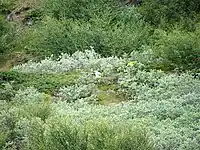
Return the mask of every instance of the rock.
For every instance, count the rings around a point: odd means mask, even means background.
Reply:
[[[101,77],[101,73],[97,71],[95,71],[95,76],[96,78],[100,78]]]
[[[28,26],[32,26],[34,22],[32,18],[28,18],[26,23]]]

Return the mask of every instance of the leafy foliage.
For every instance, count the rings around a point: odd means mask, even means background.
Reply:
[[[63,63],[71,61],[82,62],[82,68],[78,68],[80,72],[80,77],[74,85],[65,86],[61,86],[53,96],[38,92],[36,88],[28,88],[15,91],[9,101],[2,101],[1,107],[2,127],[2,147],[7,148],[6,145],[11,142],[12,147],[31,149],[41,148],[46,149],[57,149],[58,146],[61,149],[67,147],[71,149],[96,149],[100,148],[109,149],[130,149],[131,146],[137,149],[198,149],[199,119],[199,88],[200,84],[199,79],[194,77],[188,73],[177,74],[175,73],[167,74],[162,71],[152,70],[140,62],[132,60],[140,57],[139,53],[132,58],[113,58],[111,57],[105,58],[91,51],[70,56],[63,54],[61,59],[48,61],[44,64],[50,66],[63,60]],[[33,74],[38,75],[38,68],[33,69],[29,69],[30,65],[37,65],[36,61],[25,64],[26,68],[19,66],[14,67],[16,71],[22,71],[24,75],[31,71]],[[51,71],[64,72],[57,67],[54,67]],[[94,72],[97,68],[101,76],[95,76]],[[43,71],[47,76],[51,75],[48,69]],[[76,63],[69,64],[73,68],[77,67]],[[13,124],[7,124],[7,120]],[[144,58],[147,57],[144,52]],[[98,66],[100,61],[101,67]]]
[[[104,15],[104,13],[108,13],[108,10],[110,13],[116,11],[116,7],[119,3],[114,0],[108,0],[110,1],[105,0],[101,0],[94,3],[94,1],[92,0],[69,0],[71,1],[65,0],[45,0],[44,3],[44,11],[46,14],[50,14],[51,16],[56,18],[59,19],[78,19],[89,20],[90,18],[97,17]],[[69,9],[64,9],[66,8],[71,8]]]
[[[198,4],[198,0],[183,0],[185,1],[179,0],[167,0],[169,1],[161,0],[145,0],[141,8],[140,9],[141,14],[144,16],[145,20],[156,26],[167,27],[167,25],[177,23],[175,22],[179,22],[183,23],[181,24],[192,31],[194,26],[198,19],[198,15],[196,15],[200,12],[200,8]]]
[[[165,65],[169,65],[169,64],[174,67],[172,68],[189,69],[197,69],[200,64],[199,65],[200,54],[199,35],[199,29],[192,33],[186,33],[179,31],[174,31],[171,33],[166,34],[166,32],[161,31],[157,33],[160,34],[160,39],[159,36],[156,38],[159,38],[156,43],[153,47],[155,54],[156,55],[164,60]]]
[[[6,13],[12,9],[14,5],[14,0],[1,0],[0,3],[0,13]]]
[[[200,149],[199,144],[200,95],[199,64],[200,51],[199,40],[199,27],[198,23],[199,11],[198,1],[162,0],[145,0],[142,4],[135,7],[130,5],[124,6],[120,1],[108,0],[101,0],[97,1],[91,0],[27,0],[7,1],[1,0],[0,11],[11,11],[23,7],[31,7],[24,15],[31,18],[33,22],[32,26],[27,26],[13,21],[9,22],[2,18],[0,20],[0,42],[3,55],[12,51],[21,51],[22,56],[27,55],[26,60],[35,56],[34,60],[17,65],[8,72],[0,72],[0,150],[33,150],[37,149],[48,150],[66,149],[75,150],[103,150],[137,150],[172,149],[183,150]],[[14,37],[13,27],[18,34]]]
[[[149,38],[151,34],[151,27],[145,25],[145,23],[141,21],[139,22],[137,21],[139,17],[133,13],[135,13],[134,9],[130,9],[128,13],[132,14],[129,16],[125,16],[127,12],[122,12],[113,18],[109,18],[110,16],[109,14],[104,17],[98,19],[94,18],[87,22],[79,20],[66,20],[60,21],[47,17],[43,21],[41,24],[32,29],[28,29],[20,39],[18,45],[18,49],[23,49],[30,53],[39,53],[43,56],[49,56],[52,54],[58,56],[62,53],[72,54],[77,51],[83,51],[91,46],[94,46],[96,52],[105,56],[117,55],[121,55],[125,53],[129,53],[134,50],[139,50],[141,46],[147,43]],[[130,20],[133,20],[127,24],[121,21],[127,21]],[[111,20],[115,20],[114,22]]]

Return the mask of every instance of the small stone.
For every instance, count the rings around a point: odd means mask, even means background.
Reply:
[[[95,75],[98,79],[99,78],[101,77],[101,73],[97,71],[95,71]]]

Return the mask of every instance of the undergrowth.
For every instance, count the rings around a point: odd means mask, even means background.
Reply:
[[[111,149],[162,149],[199,149],[198,139],[199,129],[199,89],[200,84],[199,79],[188,73],[166,73],[162,71],[149,69],[146,65],[138,61],[133,61],[133,58],[101,57],[92,51],[85,51],[87,52],[71,56],[64,54],[57,60],[52,60],[37,62],[32,62],[14,67],[13,72],[1,74],[2,81],[1,100],[1,137],[1,149],[39,149],[39,148],[56,150],[57,149]],[[53,84],[55,82],[56,87],[52,86],[52,89],[58,89],[52,94],[49,84],[42,91],[41,89],[50,78]],[[64,65],[62,70],[51,65],[59,65],[61,61]],[[70,77],[76,78],[72,84],[68,84]],[[33,67],[39,65],[47,67],[44,71],[42,68]],[[66,64],[70,60],[77,63]],[[50,75],[50,71],[55,71],[56,73]],[[73,70],[65,69],[65,67],[73,68]],[[33,87],[29,87],[26,85],[38,85]],[[72,71],[78,69],[78,73]],[[22,88],[20,85],[27,86]],[[81,61],[81,67],[78,65]],[[42,70],[43,74],[40,74]]]

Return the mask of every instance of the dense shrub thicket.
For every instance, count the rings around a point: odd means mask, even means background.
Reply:
[[[134,50],[138,50],[144,45],[149,44],[149,37],[152,33],[151,27],[145,24],[142,20],[138,22],[139,17],[135,12],[135,8],[131,8],[125,11],[130,15],[126,16],[125,12],[122,12],[113,16],[110,14],[105,14],[105,16],[98,18],[92,18],[88,21],[77,20],[73,21],[72,19],[60,21],[47,17],[43,21],[42,23],[38,25],[34,28],[26,31],[24,35],[23,40],[20,39],[21,45],[20,49],[23,48],[30,52],[40,52],[44,55],[51,55],[52,53],[58,56],[62,52],[66,52],[71,54],[78,50],[84,50],[90,47],[88,46],[93,46],[97,52],[105,56],[117,55],[119,56],[125,53],[129,53]]]
[[[160,63],[160,65],[162,64],[167,67],[167,66],[172,68],[172,69],[176,68],[185,69],[198,69],[200,64],[199,58],[200,58],[200,44],[199,38],[200,32],[199,28],[194,31],[195,32],[190,33],[183,31],[178,30],[174,30],[173,32],[168,33],[162,30],[159,30],[155,32],[155,38],[157,38],[156,42],[155,43],[152,47],[153,50],[155,55],[159,57],[164,60]]]
[[[190,30],[194,30],[195,29],[195,25],[198,21],[200,9],[199,1],[197,0],[183,0],[185,1],[179,0],[144,0],[143,5],[144,6],[140,7],[140,13],[142,14],[146,21],[157,27],[159,27],[160,26],[165,28],[165,27],[169,28],[172,26],[168,26],[171,24],[178,23],[180,23],[179,25],[186,29]]]
[[[85,21],[89,20],[93,18],[97,18],[102,17],[106,15],[113,15],[114,13],[118,13],[117,10],[119,7],[120,2],[115,0],[102,0],[98,1],[90,0],[44,0],[44,7],[42,8],[45,14],[47,14],[57,19],[64,19],[85,20]],[[69,9],[64,9],[66,8],[71,8]],[[109,16],[112,17],[114,16]]]
[[[30,87],[30,86],[34,87],[38,89],[38,91],[43,92],[50,94],[52,94],[56,91],[62,86],[71,85],[76,83],[76,79],[80,78],[79,77],[79,73],[77,72],[69,73],[51,74],[38,74],[38,75],[31,73],[28,74],[16,72],[15,71],[12,71],[8,72],[1,72],[0,75],[0,82],[1,86],[0,86],[1,88],[5,87],[3,85],[9,82],[13,82],[12,85],[12,90],[17,90],[15,89]],[[2,94],[0,97],[6,97],[6,96]],[[3,93],[6,92],[4,89]]]
[[[60,0],[43,1],[40,7],[38,7],[38,12],[42,14],[43,17],[41,22],[37,23],[31,28],[26,29],[24,33],[19,37],[16,43],[16,49],[20,50],[24,50],[29,53],[39,53],[41,57],[53,55],[58,56],[63,52],[71,54],[78,50],[82,51],[91,46],[95,47],[95,51],[105,56],[109,56],[114,55],[121,56],[125,53],[137,52],[135,51],[144,52],[149,48],[153,50],[153,55],[164,60],[160,63],[150,65],[156,68],[166,70],[172,70],[176,68],[183,69],[192,69],[197,68],[198,64],[200,50],[198,45],[199,41],[198,35],[199,31],[198,16],[199,18],[199,6],[197,1],[157,1],[147,0],[138,6],[125,6],[121,1],[107,1],[101,0],[97,2],[90,0],[74,0],[72,1]]]

